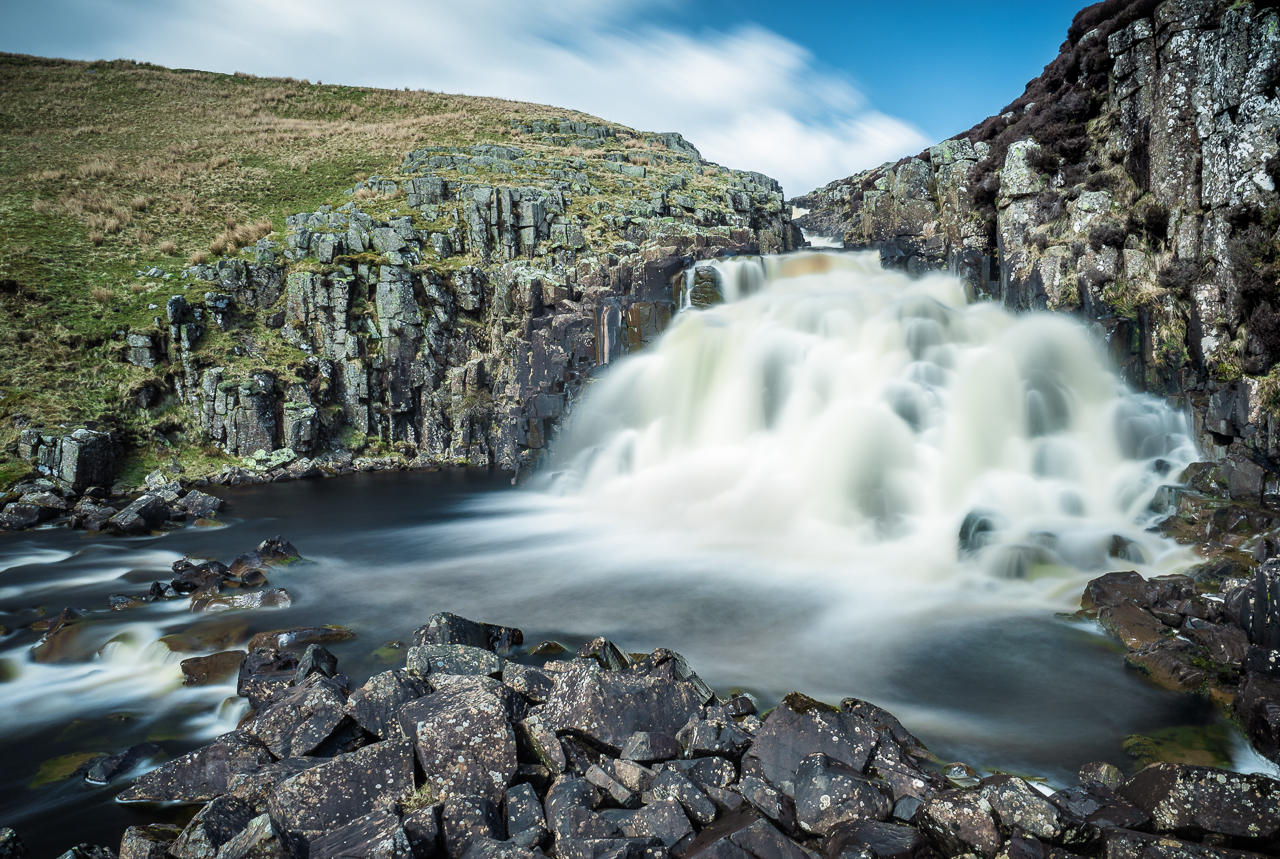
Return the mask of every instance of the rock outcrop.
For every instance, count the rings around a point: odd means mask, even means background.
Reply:
[[[1195,407],[1198,439],[1210,456],[1255,460],[1274,473],[1280,464],[1276,363],[1280,360],[1280,298],[1275,231],[1280,224],[1279,159],[1280,17],[1271,3],[1218,0],[1108,0],[1079,12],[1058,57],[1001,113],[919,155],[829,184],[791,202],[812,211],[797,222],[813,232],[844,237],[847,248],[877,249],[885,264],[916,272],[947,270],[961,277],[973,298],[999,301],[1010,309],[1048,309],[1074,313],[1098,327],[1127,381],[1157,393],[1186,395]]]

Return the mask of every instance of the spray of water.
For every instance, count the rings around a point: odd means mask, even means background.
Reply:
[[[1150,531],[1155,491],[1196,458],[1184,417],[1161,401],[1128,390],[1108,367],[1097,342],[1080,324],[1055,314],[1011,315],[988,303],[968,305],[958,280],[940,274],[916,280],[881,269],[874,254],[806,253],[718,262],[716,280],[725,303],[706,309],[686,308],[659,342],[615,367],[578,406],[562,441],[548,488],[580,503],[584,510],[677,530],[703,544],[767,547],[791,561],[800,556],[836,563],[847,577],[1023,583],[1017,592],[1064,601],[1078,596],[1079,577],[1107,569],[1136,568],[1151,574],[1186,564],[1189,554]]]

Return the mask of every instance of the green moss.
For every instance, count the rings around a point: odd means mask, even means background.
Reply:
[[[792,692],[783,699],[783,704],[795,712],[802,714],[807,714],[815,712],[825,712],[836,713],[840,712],[839,708],[817,700],[798,692]]]
[[[1126,753],[1144,765],[1159,762],[1179,763],[1204,766],[1232,767],[1231,745],[1231,729],[1226,724],[1216,723],[1208,725],[1171,727],[1143,735],[1134,734],[1126,738],[1122,746]]]
[[[66,779],[76,774],[85,765],[104,754],[100,752],[84,752],[60,756],[46,761],[41,764],[36,775],[29,784],[30,788],[35,789],[50,783]]]

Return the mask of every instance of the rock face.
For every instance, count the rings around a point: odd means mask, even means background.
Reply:
[[[971,297],[998,301],[1011,310],[1050,309],[1071,312],[1098,326],[1127,381],[1151,391],[1190,395],[1201,445],[1212,457],[1280,464],[1280,426],[1259,384],[1280,357],[1279,308],[1265,260],[1272,259],[1279,169],[1280,100],[1271,84],[1280,66],[1274,43],[1278,11],[1269,4],[1205,0],[1186,2],[1133,1],[1092,4],[1077,15],[1059,54],[1002,113],[918,155],[831,183],[791,202],[812,211],[796,222],[809,230],[844,238],[846,247],[877,250],[885,264],[912,272],[947,270],[962,278]],[[1260,494],[1263,472],[1245,468],[1233,492]]]
[[[678,654],[661,649],[641,658],[598,638],[569,659],[549,661],[539,670],[555,682],[544,703],[489,675],[429,673],[424,679],[398,668],[375,677],[353,696],[325,671],[336,667],[309,644],[311,673],[269,648],[257,648],[246,661],[248,677],[276,671],[280,682],[252,688],[259,700],[239,731],[138,778],[120,799],[202,805],[180,834],[175,827],[132,827],[125,835],[120,855],[273,859],[375,857],[390,859],[561,859],[661,859],[695,857],[817,859],[961,859],[1066,859],[1080,855],[1153,859],[1240,859],[1273,851],[1280,829],[1280,781],[1205,767],[1154,764],[1127,781],[1115,767],[1097,761],[1082,768],[1080,785],[1047,796],[1014,775],[948,780],[923,767],[938,760],[888,712],[852,697],[835,707],[794,692],[760,720],[750,699],[717,699]],[[1180,582],[1113,575],[1089,584],[1091,605],[1130,604],[1159,609],[1161,600],[1180,593]],[[443,626],[456,630],[499,630],[451,616]],[[24,856],[16,836],[0,830],[0,848]],[[708,725],[734,742],[703,743]],[[492,652],[466,643],[421,645]]]

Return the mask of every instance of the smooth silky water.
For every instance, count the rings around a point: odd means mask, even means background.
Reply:
[[[1191,553],[1153,532],[1152,498],[1196,456],[1182,415],[1118,382],[1088,331],[1062,316],[1012,316],[989,304],[967,304],[958,281],[941,275],[915,280],[881,270],[872,255],[803,253],[719,263],[725,304],[680,312],[662,339],[615,366],[576,405],[551,461],[525,488],[512,489],[509,474],[480,471],[393,473],[217,490],[231,503],[225,526],[130,540],[52,529],[0,537],[0,661],[0,825],[13,826],[41,854],[84,840],[116,844],[125,826],[191,813],[113,803],[127,778],[105,787],[59,776],[92,752],[115,752],[149,739],[174,756],[232,728],[245,711],[231,685],[184,689],[179,660],[240,645],[258,631],[331,623],[349,626],[359,638],[331,646],[354,685],[404,660],[394,647],[437,610],[524,628],[529,646],[550,637],[572,646],[603,633],[631,652],[665,646],[680,650],[716,690],[748,689],[769,706],[794,688],[833,702],[852,695],[889,707],[942,758],[1070,782],[1081,763],[1105,759],[1132,769],[1120,746],[1127,735],[1216,721],[1197,699],[1162,692],[1123,668],[1121,650],[1092,623],[1070,618],[1086,580],[1110,569],[1171,573],[1195,562]],[[109,593],[143,593],[182,556],[230,558],[279,533],[315,563],[268,573],[294,596],[291,609],[193,616],[184,600],[110,613]],[[29,659],[38,607],[53,615],[66,606],[94,609],[61,663],[40,665]],[[1237,740],[1237,767],[1261,766]]]

